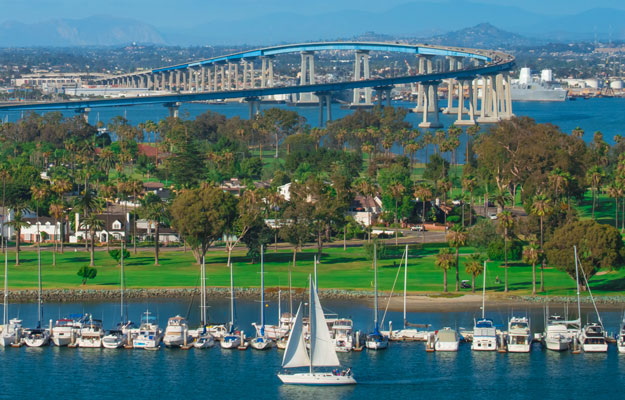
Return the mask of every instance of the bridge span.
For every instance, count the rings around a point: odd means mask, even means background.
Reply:
[[[374,89],[380,106],[384,98],[389,106],[393,87],[408,85],[417,93],[417,103],[414,111],[424,114],[419,128],[440,128],[438,89],[444,83],[447,87],[447,106],[442,112],[457,114],[456,125],[472,125],[476,123],[491,123],[512,117],[509,70],[514,66],[514,56],[497,51],[439,46],[376,42],[322,42],[283,45],[246,51],[203,60],[98,79],[94,83],[115,88],[142,88],[159,94],[146,96],[64,102],[19,104],[0,106],[0,110],[26,111],[73,110],[86,115],[92,108],[128,106],[143,104],[162,104],[169,108],[171,116],[177,116],[177,108],[185,102],[219,100],[241,98],[250,104],[250,118],[258,111],[261,100],[278,95],[289,95],[297,104],[318,104],[320,112],[320,125],[323,124],[323,111],[327,108],[326,120],[331,120],[330,106],[333,92],[353,90],[352,107],[371,107]],[[353,72],[351,79],[337,82],[320,82],[315,72],[315,54],[325,52],[354,52]],[[371,52],[399,53],[416,56],[415,66],[408,75],[388,77],[372,77],[369,62]],[[278,76],[274,73],[274,64],[280,55],[300,53],[301,61],[298,77]],[[254,68],[259,61],[261,68]]]

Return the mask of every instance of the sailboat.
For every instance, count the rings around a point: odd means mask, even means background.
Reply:
[[[106,331],[101,340],[102,347],[109,349],[116,349],[122,347],[125,343],[129,344],[132,340],[131,329],[135,325],[131,322],[125,322],[124,313],[124,242],[122,239],[121,243],[120,266],[120,322],[118,323],[116,328]]]
[[[41,259],[40,244],[39,242],[37,247],[38,255],[38,323],[37,328],[27,330],[25,333],[24,343],[30,347],[41,347],[47,345],[49,342],[49,332],[42,327],[41,323],[43,318],[42,297],[41,266]],[[37,240],[40,240],[40,235],[38,231],[38,236]]]
[[[486,261],[484,262],[483,281],[483,289],[482,314],[481,319],[474,321],[473,339],[471,349],[477,351],[495,351],[497,347],[497,338],[496,329],[492,320],[485,318],[485,299],[486,277]]]
[[[584,352],[607,352],[608,348],[605,331],[603,324],[591,291],[587,277],[583,268],[581,270],[598,320],[598,322],[595,322],[586,324],[578,335],[578,340]],[[576,276],[577,278],[578,262],[577,249],[574,246],[574,251],[576,266]],[[578,290],[578,310],[579,308],[579,280],[577,280]],[[580,321],[581,319],[581,312],[580,315]]]
[[[207,327],[206,296],[206,278],[205,259],[203,255],[201,266],[200,303],[201,326],[197,330],[196,338],[193,344],[194,348],[201,349],[209,348],[214,346],[215,340],[213,336],[209,331]]]
[[[374,243],[374,331],[366,336],[366,345],[367,349],[374,350],[386,349],[388,346],[388,337],[381,334],[379,330],[378,319],[378,304],[377,281],[377,258],[376,247]]]
[[[220,346],[224,349],[235,349],[239,347],[242,343],[242,335],[237,333],[234,328],[234,294],[233,271],[233,266],[231,262],[230,267],[230,290],[231,294],[230,303],[230,320],[228,330],[228,334],[223,337],[220,342]]]
[[[22,321],[16,318],[12,319],[8,322],[8,251],[5,250],[5,261],[4,284],[4,299],[3,318],[2,333],[0,336],[0,346],[7,347],[20,342],[22,333]]]
[[[264,318],[265,314],[264,287],[264,256],[263,247],[261,244],[261,286],[260,290],[261,294],[261,299],[260,303],[261,311],[260,313],[261,321],[259,325],[255,324],[256,323],[252,324],[256,330],[256,336],[252,339],[250,343],[252,347],[257,350],[266,350],[274,347],[275,343],[272,339],[268,338],[265,332]]]
[[[310,354],[306,349],[302,304],[300,303],[283,358],[282,366],[283,370],[277,375],[284,384],[305,385],[350,385],[356,383],[350,368],[342,371],[335,369],[330,372],[324,372],[314,369],[323,368],[336,368],[341,366],[331,341],[329,331],[316,289],[311,277],[309,276],[310,293],[309,300]],[[309,372],[291,372],[291,369],[309,367]]]
[[[620,326],[620,328],[617,340],[617,348],[619,353],[621,354],[625,353],[625,313],[624,313]]]

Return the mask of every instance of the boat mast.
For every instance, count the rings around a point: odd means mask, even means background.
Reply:
[[[403,313],[404,321],[403,326],[406,330],[407,314],[406,310],[407,306],[407,274],[408,252],[408,245],[406,245],[405,252],[405,258],[404,279],[404,287],[403,308]]]
[[[314,277],[315,291],[317,291],[317,258],[315,254],[314,256]]]
[[[261,305],[260,303],[261,311],[261,336],[264,336],[264,263],[263,246],[262,244],[260,248],[261,254]]]
[[[233,274],[233,266],[231,261],[230,266],[230,288],[231,292],[230,311],[231,318],[230,325],[230,332],[232,332],[234,327],[234,295]]]
[[[5,259],[4,282],[4,300],[3,319],[3,323],[6,329],[7,322],[8,318],[8,251],[6,251],[6,242],[4,238],[3,237],[3,242],[5,242]]]
[[[309,284],[310,288],[309,293],[309,321],[310,343],[310,357],[309,355],[310,363],[310,374],[314,373],[313,372],[313,355],[315,344],[316,327],[315,325],[314,316],[315,312],[313,311],[315,306],[313,303],[313,290],[317,290],[313,285],[312,277],[309,274]]]
[[[292,310],[293,312],[292,305],[292,290],[291,275],[291,271],[292,269],[290,265],[289,268],[288,272],[289,290],[289,317],[291,321],[293,317],[293,315]]]
[[[202,326],[205,326],[207,322],[206,313],[206,292],[205,275],[206,277],[205,268],[205,256],[202,256],[201,273],[201,286],[200,290],[201,290],[200,296],[201,306],[200,304],[201,310],[201,322]]]
[[[37,328],[41,328],[41,322],[43,318],[42,301],[41,295],[42,293],[41,270],[41,260],[40,243],[38,242],[37,250],[38,254],[38,323]],[[39,227],[38,223],[38,240],[40,240]]]
[[[376,244],[374,244],[374,319],[375,331],[377,334],[378,328],[378,305],[377,282],[377,255]]]
[[[483,282],[483,290],[482,309],[482,319],[486,318],[485,317],[485,298],[486,278],[486,265],[487,267],[486,261],[484,261]]]
[[[580,295],[579,274],[578,269],[578,265],[577,250],[575,245],[574,247],[575,264],[576,270],[576,277],[577,297],[578,318],[579,320],[580,328],[581,330],[581,312]]]
[[[125,238],[121,240],[121,247],[120,268],[121,268],[120,275],[120,315],[121,319],[120,320],[123,325],[124,321],[124,242]]]

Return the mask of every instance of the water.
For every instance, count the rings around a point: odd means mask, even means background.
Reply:
[[[207,350],[188,350],[164,349],[160,351],[48,348],[0,348],[0,398],[32,398],[57,393],[69,398],[91,398],[100,399],[138,397],[145,398],[178,398],[223,397],[265,399],[304,399],[324,397],[330,399],[407,398],[467,399],[497,398],[518,399],[532,398],[569,399],[592,395],[592,399],[619,398],[618,391],[625,382],[625,356],[620,356],[612,344],[607,354],[573,354],[548,352],[536,344],[530,354],[499,354],[495,352],[471,352],[469,344],[462,344],[458,353],[425,353],[423,343],[392,343],[387,351],[338,354],[343,364],[352,367],[359,384],[353,387],[332,388],[322,387],[297,387],[281,385],[276,375],[280,368],[282,352],[275,349],[266,352],[223,350],[218,346]],[[119,305],[114,303],[45,304],[45,319],[86,311],[104,319],[105,326],[110,326],[119,319]],[[161,326],[165,327],[167,318],[176,314],[186,315],[188,305],[187,300],[132,302],[127,308],[131,319],[138,320],[141,312],[148,308],[157,316]],[[343,317],[352,316],[356,329],[371,330],[372,310],[367,304],[353,301],[326,301],[324,305],[326,312],[334,312]],[[413,322],[430,323],[435,327],[472,327],[474,312],[449,312],[445,313],[409,313],[408,319]],[[239,301],[237,305],[239,326],[246,329],[248,335],[252,334],[251,322],[258,320],[259,304],[253,301]],[[36,324],[36,304],[11,305],[11,316],[19,312],[27,327]],[[212,321],[228,320],[228,299],[209,302]],[[517,313],[531,316],[533,331],[542,331],[543,309],[528,310],[520,308]],[[621,311],[606,311],[601,314],[608,331],[616,331],[621,318]],[[504,326],[510,311],[492,309],[487,314],[499,325]],[[266,312],[269,323],[277,321],[277,305],[272,301]],[[402,313],[392,311],[386,317],[400,324]],[[196,302],[189,319],[193,327],[198,321]]]

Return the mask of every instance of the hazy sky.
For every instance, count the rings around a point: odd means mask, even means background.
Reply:
[[[400,4],[420,1],[400,0],[228,0],[106,0],[102,1],[86,0],[0,0],[0,21],[13,20],[27,23],[56,18],[81,18],[98,14],[104,14],[137,19],[159,27],[179,26],[181,24],[194,24],[219,19],[234,20],[281,12],[289,12],[307,15],[312,15],[344,10],[383,11]],[[595,7],[607,7],[625,10],[625,1],[620,0],[473,0],[476,2],[514,6],[542,14],[562,15],[580,12]],[[429,0],[429,2],[450,3],[467,3],[467,0]],[[467,7],[467,4],[454,4],[455,7]]]

